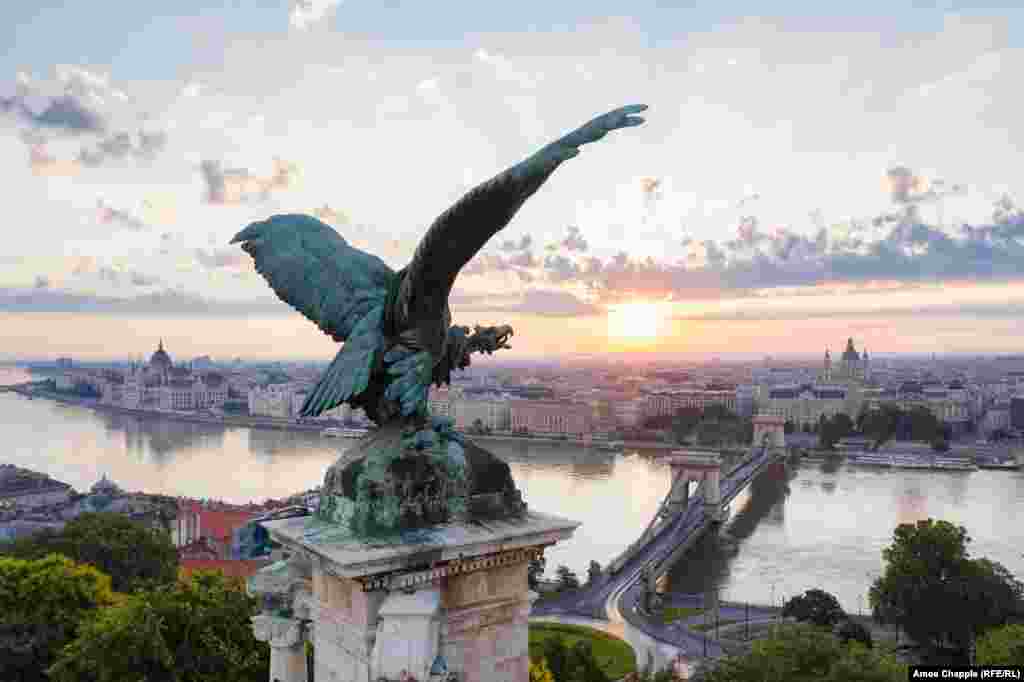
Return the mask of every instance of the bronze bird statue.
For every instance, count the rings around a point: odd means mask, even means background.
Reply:
[[[277,296],[301,312],[342,347],[303,404],[300,416],[316,416],[344,402],[361,409],[380,426],[398,417],[426,420],[428,387],[449,383],[452,370],[467,367],[473,352],[491,353],[507,346],[513,331],[509,326],[474,328],[452,326],[448,298],[459,272],[515,214],[561,163],[577,155],[581,146],[599,140],[612,130],[640,125],[645,119],[634,115],[647,109],[646,105],[630,105],[602,114],[468,193],[432,223],[407,266],[395,272],[379,258],[351,246],[333,228],[311,216],[298,214],[277,215],[249,225],[232,238],[254,259],[256,270],[267,280]]]

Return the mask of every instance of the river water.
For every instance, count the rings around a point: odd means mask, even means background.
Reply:
[[[895,525],[929,517],[942,518],[968,527],[972,553],[999,561],[1022,579],[1024,572],[1024,486],[1024,473],[1000,471],[946,472],[877,469],[805,463],[793,468],[774,467],[734,500],[731,519],[722,537],[705,539],[669,577],[667,589],[692,593],[720,587],[722,599],[769,603],[817,586],[836,594],[848,612],[865,608],[865,588],[882,569],[881,549],[890,542]],[[308,433],[217,426],[121,415],[0,392],[0,461],[44,472],[84,491],[104,474],[125,489],[238,502],[281,497],[319,485],[327,468],[349,443]],[[612,455],[568,444],[545,444],[487,440],[480,443],[508,462],[530,508],[583,522],[572,539],[546,551],[549,573],[564,563],[584,577],[591,558],[605,565],[644,529],[668,489],[670,472],[644,452]],[[0,385],[28,380],[23,372],[0,367]]]

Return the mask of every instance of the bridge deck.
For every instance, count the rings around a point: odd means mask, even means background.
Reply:
[[[674,645],[685,651],[703,651],[706,645],[709,656],[720,656],[722,652],[719,646],[702,635],[651,620],[637,610],[645,568],[653,567],[653,577],[658,577],[699,538],[715,521],[706,514],[702,498],[696,497],[689,501],[687,507],[662,522],[646,543],[637,549],[616,572],[601,576],[595,583],[577,591],[535,605],[533,615],[576,614],[592,618],[621,618],[656,640]],[[753,452],[721,480],[721,502],[723,506],[731,502],[764,467],[779,456],[779,450],[765,446]]]

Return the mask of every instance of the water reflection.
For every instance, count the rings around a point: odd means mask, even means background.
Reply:
[[[747,490],[735,499],[733,516],[719,534],[709,533],[698,541],[691,552],[672,568],[663,584],[665,591],[688,593],[702,593],[710,589],[726,587],[731,580],[731,565],[742,550],[744,542],[754,534],[762,524],[779,525],[785,520],[784,510],[786,498],[791,494],[790,481],[796,476],[795,471],[782,466],[772,465],[751,482]]]
[[[1024,577],[1024,527],[1016,519],[1024,517],[1024,472],[987,471],[945,472],[850,467],[831,459],[803,463],[791,470],[769,470],[733,502],[734,514],[723,538],[703,540],[692,554],[669,574],[671,588],[697,592],[709,585],[721,587],[723,598],[763,603],[818,586],[835,593],[846,610],[856,611],[872,575],[882,570],[881,550],[890,543],[895,525],[932,516],[966,526],[972,538],[971,554],[999,561],[1019,577]],[[43,471],[84,491],[105,473],[124,488],[243,502],[287,495],[320,484],[327,468],[352,441],[322,438],[314,433],[256,430],[146,419],[0,394],[0,431],[5,439],[0,461]],[[583,522],[573,538],[546,551],[549,571],[564,563],[583,576],[591,559],[604,565],[634,540],[650,520],[669,487],[670,470],[648,452],[619,455],[573,445],[481,440],[479,444],[507,460],[530,508]]]

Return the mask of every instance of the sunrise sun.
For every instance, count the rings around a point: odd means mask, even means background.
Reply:
[[[657,304],[636,302],[609,307],[608,318],[608,332],[610,340],[621,342],[641,343],[655,340],[658,334],[661,313]]]

